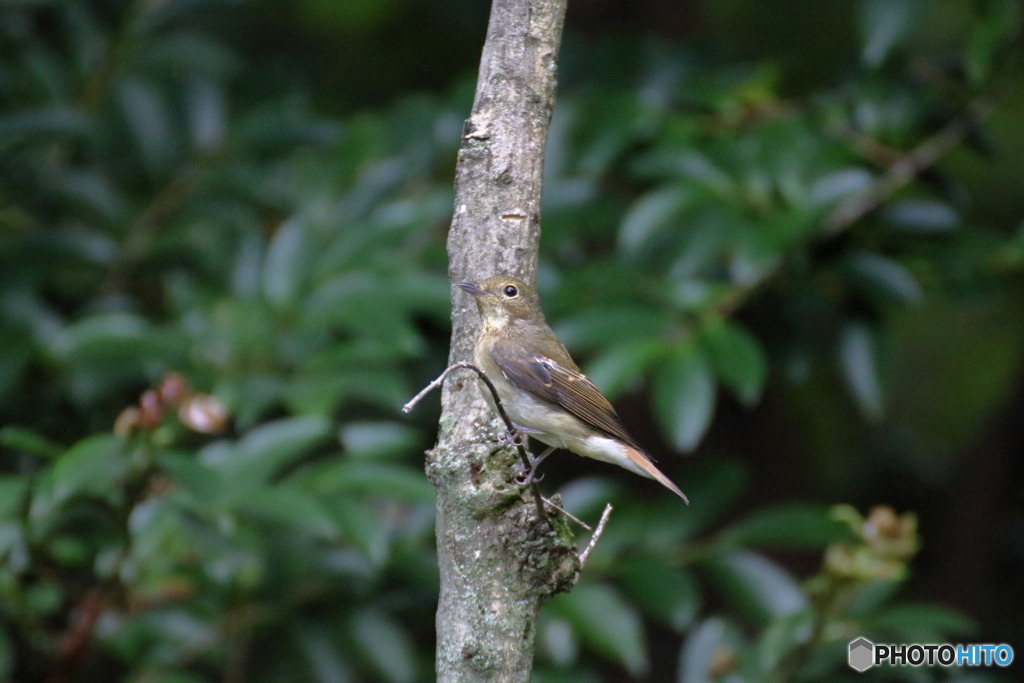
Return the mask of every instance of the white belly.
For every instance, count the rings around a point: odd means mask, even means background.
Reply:
[[[503,406],[510,420],[517,426],[526,428],[527,434],[547,445],[571,451],[579,455],[614,464],[645,477],[652,478],[650,474],[640,467],[629,458],[624,447],[615,439],[605,436],[565,411],[554,407],[531,396],[523,391],[500,388],[496,385]],[[491,392],[483,382],[479,382],[480,390],[493,408]]]

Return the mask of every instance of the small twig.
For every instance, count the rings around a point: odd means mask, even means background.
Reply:
[[[587,530],[592,530],[592,528],[587,524],[561,507],[557,505],[547,498],[543,498],[544,502],[549,506],[560,512],[570,519],[578,524]]]
[[[580,570],[582,571],[588,559],[590,554],[596,545],[603,533],[605,527],[612,511],[612,506],[609,502],[605,507],[598,524],[587,546],[579,555]]]
[[[855,151],[874,163],[888,167],[885,172],[870,186],[862,192],[851,196],[838,204],[820,225],[821,239],[832,239],[851,228],[860,220],[883,204],[887,199],[910,183],[921,173],[936,164],[968,136],[974,124],[987,118],[993,110],[992,102],[981,102],[963,115],[952,120],[943,128],[908,153],[889,148],[869,137],[841,129],[832,132],[852,146]],[[730,316],[741,306],[771,277],[781,269],[781,261],[756,281],[747,285],[736,285],[725,293],[714,310],[723,317]]]
[[[89,590],[77,605],[77,615],[62,637],[58,656],[47,679],[47,683],[60,683],[76,680],[75,671],[79,669],[90,645],[94,639],[96,626],[108,603],[107,589],[97,586]]]
[[[966,137],[975,123],[986,118],[992,109],[991,105],[981,104],[966,114],[953,120],[942,129],[908,153],[897,158],[882,177],[864,192],[853,196],[840,203],[824,221],[820,229],[826,237],[832,237],[844,231],[879,206],[887,199],[912,181],[918,174],[934,165]]]
[[[469,362],[457,362],[446,368],[444,372],[429,384],[401,408],[405,414],[410,412],[415,406],[427,393],[440,386],[452,371],[463,368],[473,370],[489,389],[494,400],[494,404],[510,435],[515,436],[518,432],[505,411],[495,386],[492,382],[480,368]],[[545,512],[542,496],[536,483],[532,483],[531,488],[540,518],[550,522]],[[515,445],[522,461],[528,471],[531,466],[531,461],[521,441],[516,441]]]
[[[465,367],[470,367],[479,371],[476,367],[469,363],[462,362],[458,362],[446,368],[442,374],[428,384],[402,407],[402,413],[408,413],[429,393],[433,390],[441,386],[443,382],[452,371]]]
[[[130,266],[143,257],[159,229],[180,207],[194,186],[193,169],[186,168],[163,187],[149,203],[147,207],[129,224],[120,251],[116,254],[105,275],[102,285],[104,291],[114,291],[123,286],[123,281]]]
[[[457,362],[448,367],[440,376],[431,382],[402,408],[403,413],[409,413],[415,406],[427,393],[440,386],[451,372],[458,369],[465,368],[474,371],[490,390],[497,410],[505,425],[509,435],[514,437],[519,433],[505,411],[500,398],[494,385],[482,370],[470,362]],[[521,442],[517,440],[513,443],[517,448],[525,467],[529,469],[532,463]]]

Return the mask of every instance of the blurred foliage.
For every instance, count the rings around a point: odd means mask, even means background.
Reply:
[[[445,364],[450,289],[445,274],[444,235],[451,208],[451,175],[469,94],[410,97],[379,111],[336,117],[310,105],[333,99],[253,48],[243,34],[267,35],[287,11],[263,4],[264,24],[230,0],[8,1],[0,9],[0,680],[264,681],[430,681],[437,573],[433,547],[433,494],[419,463],[436,425],[436,411],[401,419],[398,407]],[[843,680],[848,640],[860,635],[895,642],[941,642],[978,633],[968,617],[937,605],[896,599],[922,540],[914,515],[815,503],[864,497],[850,481],[854,429],[899,418],[917,432],[900,454],[920,476],[954,477],[953,457],[1014,385],[1024,349],[1020,283],[1024,232],[969,201],[980,172],[970,159],[997,153],[992,130],[1019,83],[1018,2],[863,1],[832,6],[849,41],[844,66],[801,91],[787,62],[734,54],[720,44],[687,47],[628,36],[595,44],[569,36],[549,147],[540,286],[555,328],[610,398],[649,398],[658,428],[638,437],[666,453],[696,449],[725,408],[751,408],[775,391],[801,426],[805,461],[828,493],[749,509],[748,468],[736,459],[712,454],[691,467],[661,460],[694,502],[686,509],[622,475],[572,477],[561,489],[567,510],[591,519],[609,499],[617,508],[578,588],[546,605],[539,624],[536,680]],[[366,43],[398,11],[423,12],[413,1],[341,3],[297,3],[298,24]],[[743,37],[759,22],[758,2],[709,4],[710,24]],[[914,669],[908,679],[944,679],[946,671]],[[1019,222],[1020,201],[998,207]],[[559,467],[591,467],[565,457]]]

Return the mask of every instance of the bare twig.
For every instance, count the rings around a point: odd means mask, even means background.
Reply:
[[[548,498],[543,498],[544,502],[549,506],[560,512],[570,519],[589,531],[593,529],[587,524],[561,507],[557,505]]]
[[[408,413],[431,391],[441,386],[443,382],[451,372],[457,369],[465,367],[472,367],[476,369],[472,364],[464,362],[459,362],[448,367],[436,378],[429,383],[402,407],[402,413]]]
[[[458,369],[468,369],[474,371],[490,390],[496,409],[504,423],[509,434],[514,437],[519,433],[505,411],[495,386],[482,370],[470,362],[458,362],[451,365],[440,375],[403,406],[402,410],[406,413],[410,412],[415,406],[426,394],[442,385],[444,381],[450,373]],[[543,499],[536,483],[531,483],[531,490],[534,496],[540,518],[550,522],[545,511]],[[521,440],[515,438],[514,443],[522,461],[528,471],[531,466],[531,461]]]
[[[108,605],[108,591],[99,585],[89,590],[77,605],[77,613],[73,621],[61,638],[59,654],[47,679],[47,683],[60,683],[76,680],[75,672],[80,666],[94,637],[96,624]]]
[[[908,153],[897,157],[882,177],[864,192],[853,196],[840,203],[823,222],[821,232],[826,237],[832,237],[845,231],[859,220],[882,204],[888,198],[911,182],[921,172],[934,165],[966,137],[975,123],[987,117],[991,110],[991,105],[984,104],[977,106],[967,113],[949,122],[946,126]],[[865,147],[862,141],[858,148]]]
[[[605,507],[598,524],[588,544],[579,556],[579,560],[580,570],[582,571],[592,551],[602,535],[613,508],[609,502]]]
[[[909,183],[923,171],[933,166],[967,136],[975,123],[988,117],[994,107],[988,103],[975,105],[970,111],[948,123],[945,127],[912,150],[905,153],[886,146],[868,136],[845,130],[832,131],[848,143],[856,152],[873,163],[888,166],[886,172],[865,190],[844,200],[821,223],[819,235],[822,240],[833,238],[843,233]],[[728,317],[746,302],[753,293],[782,269],[781,261],[772,267],[754,283],[735,286],[724,292],[714,310],[723,317]]]
[[[162,188],[152,199],[147,206],[129,225],[120,250],[115,256],[107,271],[102,286],[105,291],[116,291],[125,285],[125,279],[131,265],[138,262],[145,254],[159,230],[176,212],[193,189],[194,183],[194,169],[186,168]]]

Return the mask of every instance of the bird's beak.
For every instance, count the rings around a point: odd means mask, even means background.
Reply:
[[[476,297],[484,296],[486,292],[474,283],[466,282],[460,282],[457,286],[468,293]]]

